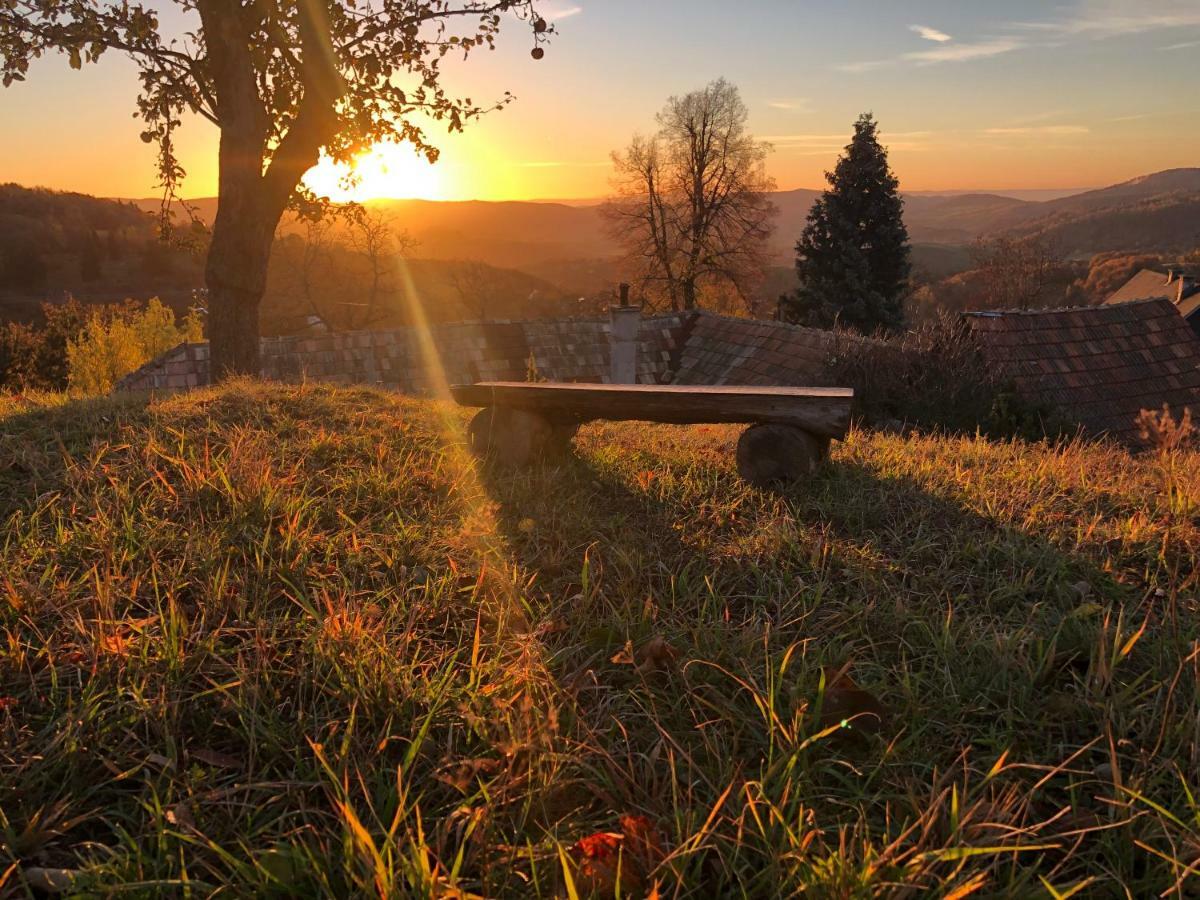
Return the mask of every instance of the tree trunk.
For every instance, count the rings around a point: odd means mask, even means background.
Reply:
[[[244,374],[257,377],[260,373],[259,346],[259,306],[265,290],[273,236],[279,217],[270,215],[253,196],[237,189],[221,193],[206,266],[209,309],[210,371],[213,383],[234,375]]]
[[[696,309],[697,297],[696,285],[694,279],[689,278],[684,281],[682,286],[683,302],[683,309],[686,311],[692,311]]]
[[[260,375],[258,309],[265,291],[270,253],[276,228],[289,199],[304,173],[318,162],[320,148],[337,130],[336,102],[346,89],[327,46],[331,27],[323,4],[300,4],[300,29],[303,64],[303,101],[282,140],[276,146],[266,173],[263,168],[271,122],[258,91],[258,74],[249,41],[254,29],[252,9],[224,0],[197,0],[218,102],[220,126],[218,207],[206,267],[206,282],[210,298],[210,378],[215,382],[236,374]]]

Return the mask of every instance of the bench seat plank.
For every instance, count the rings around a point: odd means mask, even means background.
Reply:
[[[774,423],[794,426],[821,437],[842,440],[848,431],[854,392],[848,388],[584,384],[505,382],[485,382],[451,387],[451,394],[459,405],[471,407],[506,407],[540,413],[552,418],[582,422],[596,419],[649,421],[678,424],[715,423]]]

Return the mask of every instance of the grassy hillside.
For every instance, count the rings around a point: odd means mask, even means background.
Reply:
[[[1110,447],[997,444],[971,439],[854,434],[813,482],[782,497],[746,488],[734,476],[730,427],[588,426],[570,462],[512,476],[477,469],[453,438],[466,418],[454,409],[365,390],[242,384],[161,401],[0,399],[0,768],[0,893],[59,882],[80,893],[124,883],[145,894],[228,889],[235,895],[551,896],[596,891],[634,895],[774,897],[811,886],[819,896],[938,893],[1034,896],[1085,885],[1084,895],[1151,896],[1189,878],[1200,851],[1195,769],[1199,751],[1200,456],[1134,459]]]

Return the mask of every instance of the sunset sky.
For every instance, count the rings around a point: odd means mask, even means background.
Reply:
[[[1200,165],[1200,0],[913,0],[552,0],[541,5],[559,31],[542,62],[531,60],[529,36],[517,25],[502,34],[498,50],[446,68],[448,84],[476,100],[510,89],[519,99],[511,107],[440,141],[444,158],[431,172],[405,149],[389,151],[387,171],[375,165],[367,182],[372,194],[460,199],[588,198],[605,194],[609,177],[608,154],[637,130],[648,131],[665,98],[723,75],[740,87],[751,112],[751,129],[775,146],[769,166],[781,188],[819,187],[860,111],[875,111],[903,186],[909,190],[1069,188],[1100,186],[1161,169]],[[132,64],[115,57],[76,73],[58,56],[35,64],[27,81],[0,92],[0,180],[133,198],[154,194],[153,149],[138,141],[139,123],[131,117],[137,85]],[[199,120],[189,122],[181,141],[191,197],[215,194],[215,130]]]

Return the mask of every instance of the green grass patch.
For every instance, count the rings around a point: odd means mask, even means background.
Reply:
[[[1199,775],[1200,456],[1136,457],[1104,444],[1040,444],[854,432],[814,481],[780,496],[745,487],[733,471],[734,428],[596,425],[582,429],[573,459],[518,474],[478,468],[461,448],[461,411],[370,390],[236,384],[161,401],[0,398],[0,893],[24,894],[57,881],[69,893],[319,896],[640,896],[868,895],[1147,896],[1200,883]]]

